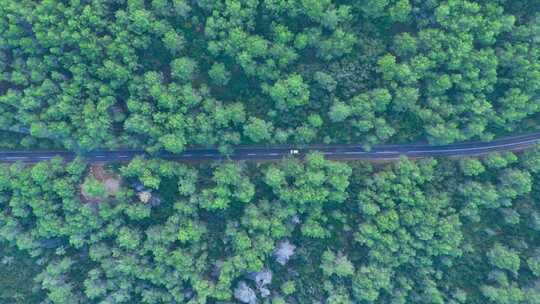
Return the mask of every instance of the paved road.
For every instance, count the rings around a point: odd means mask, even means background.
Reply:
[[[518,151],[532,146],[540,140],[540,132],[532,134],[508,137],[488,142],[469,142],[446,145],[429,145],[425,144],[403,145],[376,145],[368,152],[358,145],[310,145],[300,148],[286,145],[276,146],[244,146],[236,147],[230,156],[224,156],[216,149],[190,149],[180,154],[161,153],[154,156],[165,159],[179,161],[210,161],[231,159],[232,160],[276,160],[291,155],[292,150],[299,151],[294,157],[300,157],[312,151],[320,151],[327,159],[346,160],[389,160],[396,159],[403,155],[412,158],[451,156],[474,156],[499,151]],[[71,160],[76,156],[73,152],[61,151],[0,151],[0,162],[12,163],[16,162],[33,163],[50,159],[56,156],[60,156],[67,160]],[[142,150],[120,150],[118,151],[104,151],[90,152],[80,155],[91,162],[101,162],[128,161],[138,155],[146,155]]]

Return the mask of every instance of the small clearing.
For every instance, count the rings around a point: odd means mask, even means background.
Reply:
[[[113,196],[120,190],[121,182],[121,178],[117,175],[110,172],[105,169],[103,165],[99,164],[93,164],[90,168],[86,179],[92,178],[96,180],[102,184],[105,190],[106,196],[109,197]],[[93,202],[98,202],[102,200],[92,197],[86,193],[81,184],[81,194],[86,201]]]

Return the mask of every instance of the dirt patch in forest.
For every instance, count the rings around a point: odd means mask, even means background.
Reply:
[[[110,172],[105,169],[103,165],[99,164],[93,164],[90,168],[85,180],[89,178],[93,178],[99,182],[104,186],[107,198],[113,196],[120,190],[121,184],[121,178],[117,175]],[[90,197],[87,193],[86,195],[81,183],[80,191],[82,196],[86,201],[93,202],[98,202],[102,200]]]

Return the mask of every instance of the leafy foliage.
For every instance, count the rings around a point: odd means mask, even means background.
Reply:
[[[36,281],[52,303],[90,303],[108,301],[119,303],[191,303],[276,301],[347,303],[533,303],[537,293],[540,212],[536,203],[538,195],[533,186],[540,182],[537,169],[539,146],[518,156],[507,154],[462,160],[427,159],[418,161],[403,159],[396,163],[373,166],[367,163],[339,163],[326,160],[319,154],[309,154],[304,161],[289,159],[276,163],[225,163],[190,167],[168,161],[136,159],[117,168],[124,180],[116,196],[103,196],[98,204],[86,201],[79,193],[79,185],[85,183],[86,167],[79,159],[65,165],[58,160],[27,167],[16,164],[0,170],[0,239],[28,253],[41,266]],[[138,191],[149,191],[155,203],[139,201]]]
[[[537,117],[540,110],[536,97],[540,89],[539,30],[538,4],[521,5],[522,1],[474,1],[466,0],[424,1],[397,0],[341,1],[207,0],[99,1],[68,2],[53,0],[43,2],[2,0],[0,14],[0,129],[6,136],[3,146],[42,147],[63,146],[76,151],[121,147],[142,148],[150,152],[161,150],[179,153],[189,146],[226,146],[244,143],[359,142],[368,145],[383,142],[426,140],[437,144],[470,139],[489,139],[495,135],[538,127]]]
[[[6,148],[44,149],[63,148],[78,152],[100,149],[145,149],[150,155],[163,150],[179,154],[188,147],[219,147],[225,154],[232,145],[255,144],[357,143],[367,147],[378,143],[424,141],[441,144],[471,139],[486,140],[507,133],[534,130],[540,128],[540,5],[539,1],[405,0],[148,0],[46,0],[0,0],[0,147]],[[0,301],[15,303],[190,303],[297,303],[540,304],[540,146],[520,153],[495,153],[478,158],[406,160],[380,164],[333,162],[316,153],[272,163],[224,162],[188,165],[142,157],[111,167],[123,180],[112,196],[101,182],[91,177],[82,158],[67,163],[58,159],[29,166],[19,163],[0,167],[0,231],[2,276],[13,273],[13,280],[1,280]]]

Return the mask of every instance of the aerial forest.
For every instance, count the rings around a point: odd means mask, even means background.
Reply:
[[[316,143],[360,143],[368,147],[377,143],[422,141],[438,144],[467,140],[489,140],[498,135],[539,128],[540,104],[537,100],[540,82],[540,1],[534,0],[338,0],[0,0],[0,127],[3,146],[21,148],[62,147],[81,152],[102,148],[139,148],[149,152],[166,151],[177,153],[194,146],[218,146],[224,149],[237,144]]]
[[[190,303],[243,303],[254,304],[317,303],[340,304],[359,303],[482,304],[539,304],[540,295],[540,149],[540,145],[517,155],[509,152],[489,155],[481,158],[402,160],[381,165],[364,162],[333,162],[314,152],[302,160],[290,159],[269,163],[224,163],[193,166],[161,160],[136,158],[127,164],[87,165],[79,159],[66,163],[59,159],[28,166],[13,164],[0,170],[0,238],[7,248],[0,264],[1,285],[0,298],[11,303]],[[122,180],[120,187],[110,187],[110,180]]]
[[[316,151],[287,156],[277,161],[234,161],[226,158],[237,145],[263,147],[355,144],[368,151],[377,145],[445,145],[462,142],[481,142],[540,131],[540,0],[0,0],[0,151],[66,151],[74,154],[73,160],[60,157],[33,163],[0,163],[0,304],[540,304],[540,143],[528,149],[462,157],[401,158],[388,161],[333,160]],[[175,156],[194,148],[217,148],[224,158],[216,162],[180,162],[161,158],[162,153]],[[140,155],[121,162],[92,162],[85,155],[91,151],[140,151]]]

